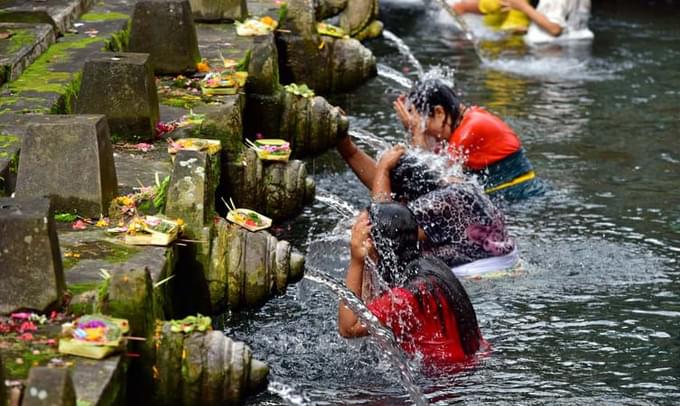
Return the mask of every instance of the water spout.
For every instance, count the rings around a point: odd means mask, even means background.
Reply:
[[[422,65],[419,61],[415,56],[407,44],[400,38],[396,35],[390,31],[385,29],[383,32],[383,36],[388,40],[392,42],[397,48],[401,54],[405,56],[416,70],[417,70],[418,76],[421,76],[424,72]]]
[[[304,278],[324,286],[339,297],[359,318],[367,328],[371,337],[373,342],[380,348],[394,368],[399,371],[400,382],[408,392],[409,396],[415,405],[420,406],[424,406],[429,404],[420,387],[416,384],[408,362],[390,330],[384,327],[359,298],[352,292],[343,286],[337,281],[311,266],[307,266]]]

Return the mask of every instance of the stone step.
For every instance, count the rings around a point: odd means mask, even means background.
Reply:
[[[56,34],[53,27],[48,24],[12,23],[0,23],[0,32],[8,32],[12,35],[8,39],[0,40],[0,84],[17,79],[25,69],[39,57],[56,40]]]
[[[83,12],[91,7],[96,2],[93,0],[2,0],[0,3],[0,22],[13,22],[42,23],[50,24],[58,34],[65,34],[72,24]]]

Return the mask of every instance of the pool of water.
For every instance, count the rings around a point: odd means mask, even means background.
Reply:
[[[514,404],[677,404],[680,400],[680,166],[680,29],[677,24],[680,8],[595,9],[591,25],[596,37],[591,46],[529,50],[520,46],[482,41],[477,47],[483,61],[445,12],[413,2],[382,4],[387,28],[406,43],[426,71],[435,66],[454,69],[453,80],[467,102],[484,106],[505,118],[518,132],[538,173],[552,185],[547,196],[506,208],[507,218],[528,268],[522,277],[464,283],[476,308],[483,335],[494,349],[472,370],[446,377],[425,376],[410,364],[419,387],[431,403]],[[313,404],[332,405],[360,404],[395,405],[411,403],[395,369],[371,339],[345,340],[336,333],[337,297],[322,286],[305,279],[257,311],[224,316],[224,330],[249,344],[257,357],[267,361],[272,368],[270,390],[248,401],[252,405]],[[322,197],[294,221],[275,230],[280,237],[289,239],[306,254],[308,263],[341,282],[348,259],[348,241],[353,211],[369,204],[367,192],[334,151],[308,162]],[[415,65],[388,40],[380,39],[369,44],[382,66],[381,75],[353,93],[332,98],[351,115],[351,128],[370,131],[390,143],[405,139],[391,107],[393,99],[416,74]]]

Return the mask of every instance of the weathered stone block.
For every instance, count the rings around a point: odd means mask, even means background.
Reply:
[[[70,369],[63,368],[33,367],[30,371],[23,397],[22,406],[76,406],[76,397],[71,375]]]
[[[244,19],[248,16],[247,3],[245,0],[190,0],[192,12],[195,20],[200,21],[209,21],[207,22],[226,20],[231,21]]]
[[[251,55],[248,67],[247,92],[265,95],[271,95],[278,91],[281,87],[279,80],[278,54],[273,34],[262,36],[258,36],[254,37],[254,43],[251,49]]]
[[[148,54],[128,53],[100,53],[92,56],[85,62],[76,109],[77,114],[103,114],[107,116],[110,131],[114,138],[119,138],[135,140],[152,138],[159,118],[159,106],[154,74],[150,63]]]
[[[172,218],[181,218],[185,223],[185,234],[191,239],[197,239],[205,224],[212,220],[215,212],[214,206],[215,192],[219,178],[213,173],[216,167],[211,164],[211,160],[219,159],[219,155],[210,156],[206,152],[196,151],[181,151],[176,155],[175,163],[167,194],[166,209],[166,215]]]
[[[195,70],[196,64],[200,59],[196,31],[193,21],[192,11],[188,0],[143,0],[136,3],[132,19],[128,51],[135,52],[148,53],[154,70],[158,74],[176,74]]]
[[[4,314],[23,308],[43,311],[55,305],[60,304],[65,287],[63,271],[56,230],[48,198],[20,199],[0,198],[0,281],[0,313]]]
[[[80,115],[58,116],[50,116],[50,121],[28,125],[27,135],[23,138],[16,189],[16,197],[51,196],[54,211],[66,211],[77,210],[79,214],[88,217],[97,217],[107,213],[110,202],[117,194],[117,180],[109,131],[105,116],[99,115]]]
[[[112,406],[129,404],[126,401],[127,386],[126,386],[128,357],[123,354],[108,357],[102,360],[92,360],[79,358],[72,369],[72,378],[76,392],[77,402],[78,405],[87,405]],[[134,400],[139,403],[140,398],[139,394],[135,394]]]

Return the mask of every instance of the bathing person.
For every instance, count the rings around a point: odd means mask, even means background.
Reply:
[[[533,7],[524,0],[500,0],[504,9],[522,12],[530,18],[532,22],[525,37],[525,41],[532,43],[550,42],[556,39],[593,39],[593,33],[589,30],[587,25],[590,13],[591,0],[540,0],[536,8]]]
[[[485,274],[506,272],[519,269],[520,261],[514,240],[506,230],[503,212],[497,209],[490,199],[476,183],[464,181],[458,178],[442,178],[412,155],[403,155],[405,149],[396,147],[384,154],[378,163],[372,192],[374,199],[384,201],[394,199],[408,205],[420,228],[421,249],[424,254],[436,256],[447,264],[458,277],[476,277]]]
[[[498,117],[478,106],[468,106],[461,102],[451,87],[436,79],[428,79],[416,84],[409,94],[400,96],[394,103],[396,111],[406,129],[411,132],[414,144],[430,151],[440,152],[445,146],[450,157],[455,161],[462,161],[464,167],[468,173],[478,176],[488,194],[510,201],[518,200],[543,193],[543,187],[536,177],[534,170],[526,155],[519,138],[513,130]]]
[[[501,0],[461,0],[456,2],[451,6],[455,13],[459,15],[470,13],[485,15],[483,19],[485,24],[495,30],[505,31],[515,33],[525,33],[530,23],[529,17],[523,12],[519,10],[509,9],[502,8]],[[520,0],[527,2],[529,0]]]
[[[445,366],[470,360],[485,342],[481,336],[475,312],[466,292],[458,280],[441,260],[430,256],[422,256],[418,250],[418,226],[409,210],[398,202],[372,204],[369,213],[363,212],[358,218],[352,230],[351,258],[346,280],[348,288],[360,297],[362,296],[362,281],[367,256],[376,263],[377,270],[389,289],[367,304],[370,311],[386,326],[391,329],[404,352],[422,354],[424,363],[429,366]],[[348,338],[368,335],[368,329],[361,323],[356,314],[341,302],[339,306],[338,327],[341,335]]]

